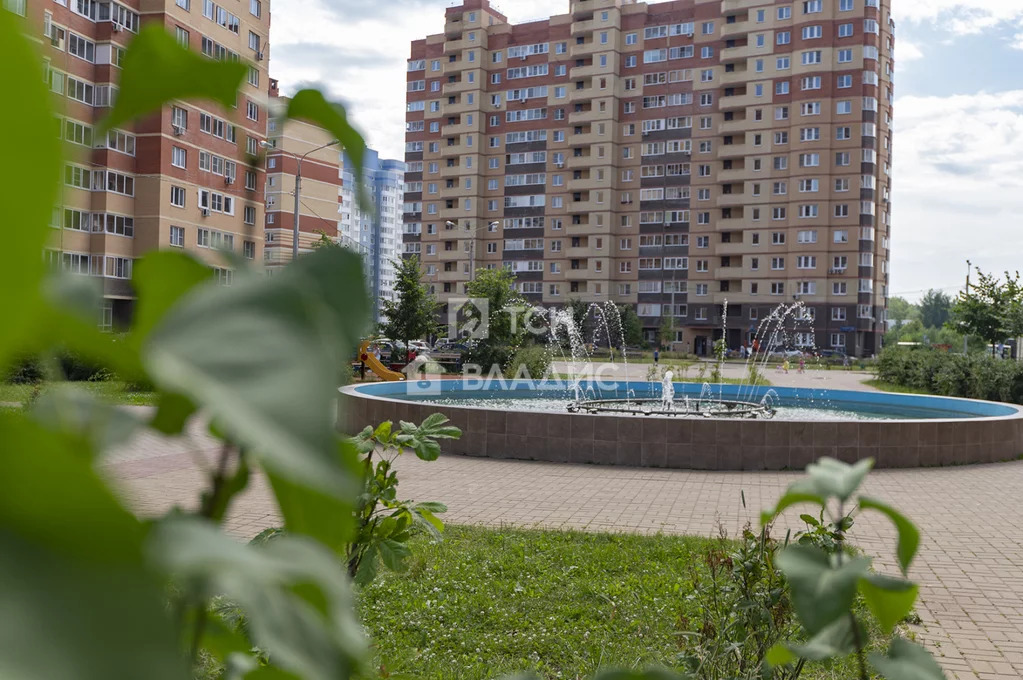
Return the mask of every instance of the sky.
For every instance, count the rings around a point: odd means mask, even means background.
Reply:
[[[1001,272],[1023,268],[1023,138],[1023,0],[892,0],[896,23],[894,143],[890,294],[916,299],[931,287],[953,294],[964,284],[968,260],[985,271]],[[445,7],[460,3],[446,0],[275,0],[271,28],[271,76],[278,79],[285,95],[307,86],[317,86],[346,105],[351,119],[382,157],[403,159],[406,65],[412,40],[443,31]],[[496,4],[514,24],[567,12],[569,0],[505,0]]]

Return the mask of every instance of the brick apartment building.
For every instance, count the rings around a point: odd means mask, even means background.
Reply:
[[[258,155],[267,127],[267,41],[269,33],[269,7],[258,0],[235,0],[228,5],[208,0],[127,0],[120,2],[85,0],[8,0],[5,8],[27,17],[27,30],[39,41],[67,149],[63,188],[51,222],[55,230],[47,256],[56,267],[102,279],[105,302],[101,325],[108,328],[124,325],[132,315],[134,292],[130,283],[134,260],[154,249],[184,249],[211,265],[221,282],[230,283],[234,274],[220,249],[260,262],[263,256],[263,168],[249,165],[249,158]],[[236,107],[226,110],[209,103],[177,102],[152,115],[99,138],[94,129],[117,95],[121,58],[142,23],[160,22],[183,45],[214,59],[244,59],[252,63]]]
[[[569,0],[569,13],[514,26],[486,0],[465,0],[445,13],[444,32],[413,42],[408,70],[404,252],[421,254],[425,276],[443,301],[462,294],[470,275],[468,253],[474,253],[477,268],[512,267],[524,296],[536,303],[559,305],[572,298],[634,304],[651,341],[667,320],[675,326],[675,348],[706,354],[727,323],[727,343],[735,349],[777,304],[802,301],[808,309],[794,336],[795,344],[868,355],[878,350],[885,322],[888,282],[894,26],[888,0],[679,0],[654,4],[615,0]]]

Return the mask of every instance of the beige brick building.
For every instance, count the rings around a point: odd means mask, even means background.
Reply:
[[[48,256],[55,266],[102,279],[105,302],[101,325],[108,328],[125,324],[132,315],[134,296],[131,281],[134,260],[154,249],[183,249],[196,255],[213,267],[222,283],[230,283],[234,273],[220,249],[257,262],[263,258],[263,171],[261,165],[250,165],[266,135],[267,117],[269,6],[260,0],[216,0],[126,0],[119,2],[88,0],[25,1],[8,3],[9,9],[27,17],[28,33],[39,41],[68,153],[62,191],[52,219],[54,232]],[[94,128],[117,96],[121,61],[131,40],[145,22],[159,22],[184,45],[213,59],[244,59],[251,65],[236,106],[227,110],[210,103],[177,102],[152,115],[100,138]]]
[[[568,13],[514,26],[486,0],[466,0],[446,11],[444,33],[413,42],[408,70],[404,252],[422,254],[424,277],[444,300],[461,295],[470,276],[468,252],[474,252],[477,267],[513,267],[526,298],[549,306],[575,299],[634,304],[651,341],[668,320],[675,323],[675,348],[706,355],[727,321],[727,344],[736,349],[778,303],[804,302],[808,316],[792,329],[791,343],[870,355],[879,349],[887,302],[894,33],[888,0],[682,0],[653,4],[614,0],[569,0]]]

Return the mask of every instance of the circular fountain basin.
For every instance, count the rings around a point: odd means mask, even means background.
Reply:
[[[339,427],[351,433],[386,420],[420,421],[432,413],[442,413],[464,431],[461,440],[443,443],[445,453],[497,458],[705,470],[765,470],[801,469],[817,458],[829,456],[850,462],[873,457],[878,467],[910,467],[993,462],[1017,458],[1023,451],[1023,409],[1013,405],[956,398],[887,393],[796,388],[712,385],[710,395],[723,400],[760,401],[769,391],[777,412],[771,420],[738,420],[715,417],[692,418],[642,413],[568,413],[567,408],[574,400],[564,383],[503,382],[483,384],[477,380],[437,380],[365,384],[341,388]],[[583,382],[583,398],[660,399],[661,383],[603,383],[600,388]],[[707,398],[707,388],[695,383],[674,383],[675,400]]]

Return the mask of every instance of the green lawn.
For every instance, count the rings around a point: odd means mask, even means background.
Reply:
[[[532,671],[544,678],[587,678],[600,668],[619,667],[636,669],[663,666],[676,668],[687,649],[685,632],[701,626],[700,606],[706,605],[707,555],[716,540],[690,537],[543,531],[495,530],[471,527],[449,527],[442,542],[434,544],[420,538],[413,542],[409,569],[404,575],[386,571],[359,594],[359,612],[372,641],[374,677],[434,680],[484,680],[519,671]],[[830,667],[807,668],[803,677],[813,679],[857,677],[851,666],[841,662]]]
[[[91,382],[85,381],[72,383],[43,383],[40,387],[43,393],[54,384],[69,384],[118,404],[133,405],[154,405],[156,397],[152,392],[126,391],[126,383],[118,381],[103,381]],[[0,402],[14,402],[23,403],[29,400],[36,386],[30,385],[0,383]]]
[[[901,393],[906,394],[910,394],[933,395],[934,393],[929,391],[906,387],[898,384],[886,382],[876,378],[864,381],[863,384],[885,392]]]

